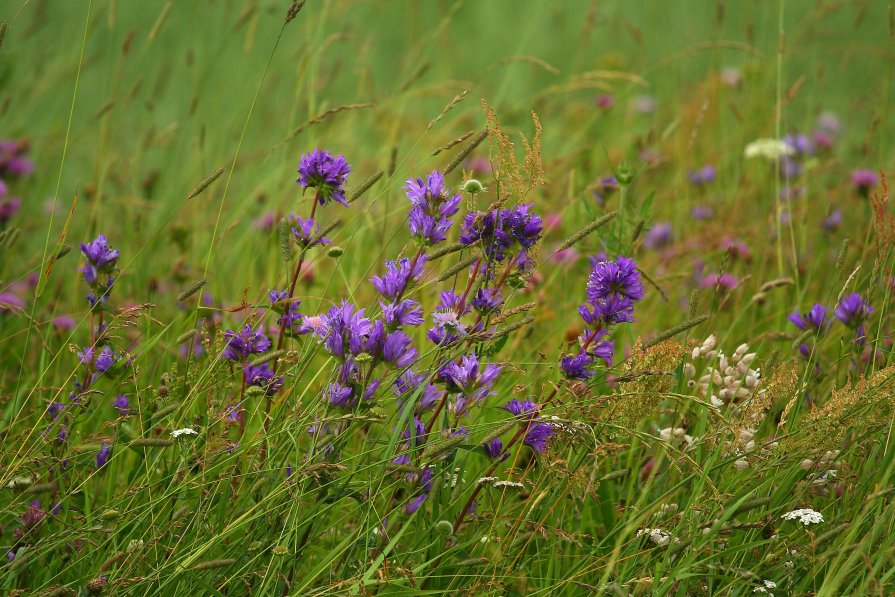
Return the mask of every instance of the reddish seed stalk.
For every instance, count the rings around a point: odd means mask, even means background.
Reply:
[[[261,450],[261,462],[265,462],[267,449],[266,438],[269,426],[270,417],[269,417],[272,406],[272,396],[266,392],[264,417],[262,425],[265,438]],[[290,307],[293,299],[297,282],[304,259],[304,251],[302,251],[290,282],[287,298],[285,302],[287,311]],[[277,352],[282,349],[284,343],[286,326],[289,319],[284,316],[279,328],[278,339],[276,349]],[[320,198],[320,189],[318,187],[315,193],[309,219],[313,220]],[[279,359],[274,359],[272,367],[273,374],[275,379],[279,362]]]

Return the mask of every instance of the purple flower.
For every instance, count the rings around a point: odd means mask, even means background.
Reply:
[[[409,258],[403,258],[397,261],[385,261],[387,272],[382,276],[373,276],[370,280],[379,293],[386,298],[393,300],[401,296],[409,287],[411,281],[417,281],[422,276],[426,259],[426,255],[421,255],[413,261]]]
[[[449,311],[437,311],[432,314],[433,321],[435,325],[427,331],[427,336],[431,342],[439,346],[446,346],[456,342],[467,334],[466,327],[461,323],[457,314],[455,311],[447,310]]]
[[[614,176],[608,176],[599,180],[593,192],[595,201],[601,206],[605,205],[607,198],[616,190],[620,188],[618,181]]]
[[[297,183],[304,188],[315,187],[319,195],[319,203],[323,205],[332,200],[348,206],[344,193],[344,185],[351,170],[349,165],[341,154],[335,157],[326,150],[316,149],[311,152],[302,156],[298,169],[299,175]]]
[[[22,310],[25,306],[24,300],[14,293],[8,292],[2,292],[0,295],[0,312],[7,311],[11,311],[17,309]]]
[[[103,373],[109,370],[115,364],[115,358],[112,349],[106,345],[97,357],[95,363],[97,371]]]
[[[428,493],[423,493],[413,498],[410,502],[408,502],[405,507],[406,514],[412,514],[419,509],[421,505],[425,502],[428,497]]]
[[[459,241],[466,246],[479,243],[488,260],[503,261],[509,252],[518,245],[522,249],[527,249],[534,245],[540,238],[543,227],[542,218],[530,212],[531,204],[523,204],[507,209],[494,209],[488,212],[471,212],[466,215]]]
[[[741,240],[725,236],[722,240],[721,245],[722,249],[726,250],[731,256],[744,261],[749,261],[751,258],[751,253],[747,244]]]
[[[126,395],[122,394],[117,394],[116,399],[112,402],[112,406],[119,411],[119,416],[126,416],[130,413],[129,406],[129,401]]]
[[[498,311],[503,302],[500,289],[480,288],[472,300],[472,305],[477,311],[483,315]]]
[[[825,231],[830,232],[836,231],[841,226],[843,218],[842,210],[836,208],[822,221],[821,226]]]
[[[245,381],[248,386],[256,386],[264,389],[266,395],[271,396],[275,394],[282,388],[284,381],[282,377],[276,377],[269,363],[263,363],[259,365],[250,365],[245,367],[243,371]]]
[[[19,210],[21,206],[21,199],[17,197],[13,197],[0,200],[0,224],[8,222]]]
[[[332,406],[344,408],[353,408],[354,404],[353,398],[354,394],[353,388],[344,386],[337,382],[333,382],[328,385],[324,391],[324,395],[329,401]]]
[[[536,453],[540,454],[546,449],[547,445],[555,433],[554,426],[548,423],[538,422],[532,425],[528,430],[523,440],[523,444],[529,446]]]
[[[74,318],[65,315],[61,315],[54,318],[52,322],[53,327],[58,331],[68,331],[73,329],[76,325]]]
[[[33,172],[34,166],[30,159],[25,157],[28,150],[28,145],[27,141],[3,140],[0,143],[0,177],[7,178],[15,178],[24,176]]]
[[[705,276],[700,279],[700,286],[704,288],[718,288],[727,290],[731,290],[735,288],[739,282],[739,281],[734,275],[727,272],[722,273],[717,273]]]
[[[411,326],[423,323],[423,313],[418,302],[408,299],[396,302],[388,303],[379,302],[382,309],[383,319],[387,327],[392,328],[400,328],[404,326]]]
[[[672,228],[670,222],[659,222],[652,226],[644,238],[643,246],[648,249],[653,250],[664,248],[672,243]]]
[[[715,179],[716,174],[714,166],[706,165],[699,169],[690,171],[688,175],[689,182],[695,186],[703,186],[712,183]]]
[[[430,409],[443,397],[444,392],[428,382],[429,375],[423,374],[418,374],[408,369],[392,383],[393,391],[398,398],[399,404],[402,408],[409,400],[415,400],[414,411],[418,413]]]
[[[452,393],[456,392],[462,394],[463,402],[458,406],[457,414],[464,412],[466,403],[480,401],[491,393],[491,389],[502,368],[496,364],[488,363],[480,364],[477,354],[462,356],[459,362],[453,362],[443,368],[439,373],[439,378],[445,385],[448,391]]]
[[[295,333],[295,329],[298,324],[302,323],[303,317],[298,311],[298,306],[302,302],[298,299],[289,300],[288,291],[281,291],[274,289],[270,289],[268,295],[273,309],[282,315],[277,320],[277,324],[281,326],[285,325],[285,330],[291,333]]]
[[[324,346],[331,354],[344,359],[348,353],[358,354],[363,351],[356,349],[364,344],[367,336],[373,329],[373,325],[365,315],[365,308],[357,309],[347,301],[343,301],[340,306],[333,306],[323,317],[323,323],[326,327]],[[351,351],[351,344],[355,345],[355,350]]]
[[[813,155],[815,152],[815,148],[813,142],[805,135],[800,133],[798,134],[791,134],[784,137],[783,142],[793,150],[797,156],[804,156]]]
[[[698,220],[708,220],[714,218],[714,209],[709,206],[695,206],[691,213],[693,219]]]
[[[411,202],[412,207],[408,213],[409,228],[412,236],[422,244],[431,246],[445,240],[447,232],[452,224],[451,218],[457,213],[461,199],[461,194],[451,195],[451,190],[445,187],[443,175],[437,171],[432,171],[424,182],[422,178],[409,179],[404,187],[407,197]]]
[[[528,400],[520,401],[514,398],[501,408],[506,410],[518,417],[524,414],[529,414],[534,417],[538,412],[538,405]]]
[[[561,367],[565,376],[570,379],[586,380],[596,373],[589,368],[594,364],[594,360],[588,355],[583,352],[575,356],[566,356],[561,359]]]
[[[227,343],[223,353],[224,358],[236,361],[244,361],[254,354],[262,353],[269,349],[271,345],[270,340],[262,333],[260,325],[257,330],[253,329],[251,325],[247,324],[238,332],[226,329],[225,336]]]
[[[55,401],[53,401],[48,404],[47,409],[47,413],[54,421],[58,419],[65,410],[65,404]]]
[[[108,273],[113,271],[117,263],[120,253],[118,250],[109,248],[107,238],[101,233],[95,240],[89,243],[80,243],[80,250],[90,264],[97,272]]]
[[[794,324],[797,328],[804,331],[811,329],[820,332],[826,331],[832,322],[829,318],[829,309],[821,304],[815,304],[807,313],[801,314],[794,312],[788,316],[789,321]]]
[[[313,218],[305,219],[299,216],[293,216],[295,224],[291,229],[292,234],[298,245],[306,249],[311,247],[320,245],[331,244],[331,241],[326,237],[320,235],[320,227]]]
[[[860,294],[856,293],[851,293],[841,299],[834,311],[836,317],[847,326],[856,329],[862,326],[864,322],[875,309],[864,301]]]
[[[638,301],[644,299],[644,291],[641,276],[634,261],[628,258],[619,256],[616,261],[605,261],[597,263],[593,268],[589,276],[586,289],[587,295],[592,302],[615,295],[634,301]]]
[[[493,439],[489,442],[484,443],[483,446],[486,454],[491,458],[497,458],[501,456],[503,449],[503,445],[501,439],[498,437]]]
[[[866,196],[873,187],[877,185],[879,179],[877,175],[874,171],[866,169],[857,169],[852,172],[851,178],[853,186],[858,190],[860,194]]]
[[[111,445],[107,445],[102,441],[101,447],[96,456],[95,462],[97,469],[102,468],[106,463],[111,453],[112,449]]]

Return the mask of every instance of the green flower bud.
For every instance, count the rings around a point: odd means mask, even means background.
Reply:
[[[338,258],[344,254],[344,248],[337,246],[331,246],[327,251],[327,256],[334,258]]]
[[[468,179],[463,185],[462,190],[468,193],[473,194],[479,193],[484,191],[485,189],[481,182],[476,179]]]

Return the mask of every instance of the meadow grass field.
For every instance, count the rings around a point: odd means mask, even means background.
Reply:
[[[0,429],[0,592],[4,595],[895,595],[895,368],[892,303],[895,280],[895,214],[885,178],[893,172],[895,13],[886,0],[655,1],[383,0],[6,0],[0,4]]]

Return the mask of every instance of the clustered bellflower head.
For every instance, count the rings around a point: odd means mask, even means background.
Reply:
[[[453,398],[452,411],[457,417],[468,414],[469,406],[482,402],[486,397],[493,394],[492,388],[503,367],[491,363],[481,362],[476,354],[464,355],[458,362],[453,362],[442,368],[438,374],[439,381],[444,385],[447,392]]]
[[[352,410],[362,400],[371,401],[382,382],[382,378],[373,376],[375,369],[382,364],[409,371],[409,367],[418,359],[418,353],[410,337],[399,329],[387,327],[385,320],[372,320],[366,316],[364,307],[359,309],[347,301],[333,307],[321,317],[320,324],[315,326],[312,331],[322,343],[325,350],[340,360],[335,380],[330,383],[324,393],[332,406]]]
[[[119,250],[110,248],[107,239],[104,234],[99,234],[97,238],[89,243],[80,243],[80,251],[86,259],[85,265],[79,269],[83,274],[85,280],[91,288],[91,292],[86,298],[92,307],[101,302],[105,302],[114,284],[116,268],[120,254]]]
[[[829,309],[821,304],[816,304],[806,313],[801,314],[796,312],[791,313],[788,317],[789,321],[800,330],[805,331],[812,330],[819,334],[824,333],[828,330],[832,322],[830,316]],[[811,354],[811,349],[808,344],[802,343],[799,347],[799,351],[805,358],[809,358]]]
[[[586,287],[586,302],[579,307],[579,313],[587,328],[580,338],[581,348],[577,355],[567,355],[561,358],[560,365],[565,376],[570,379],[585,380],[594,374],[592,368],[596,363],[596,359],[602,359],[607,365],[611,365],[613,353],[613,342],[603,339],[614,325],[634,321],[633,314],[635,304],[645,297],[641,275],[632,259],[620,256],[614,261],[605,260],[594,263]]]
[[[260,326],[256,329],[247,324],[238,331],[226,330],[224,336],[227,344],[223,352],[223,357],[240,364],[243,370],[243,378],[247,386],[254,386],[262,388],[267,395],[273,395],[281,389],[283,384],[283,377],[276,377],[268,362],[257,365],[251,365],[251,360],[253,356],[267,351],[271,346],[271,341],[261,330]]]
[[[521,420],[521,424],[526,426],[523,444],[529,446],[535,453],[539,454],[543,452],[554,435],[555,429],[553,425],[542,420],[540,416],[540,406],[527,399],[522,402],[515,398],[502,407]],[[493,458],[501,457],[501,447],[492,442],[485,445],[486,453]]]
[[[0,178],[7,180],[22,177],[32,173],[34,169],[32,161],[27,157],[28,147],[28,143],[24,141],[8,140],[0,140]]]
[[[299,216],[293,215],[292,218],[294,225],[291,230],[294,239],[299,246],[305,249],[315,246],[322,245],[331,244],[331,240],[320,234],[320,227],[313,218],[306,219]]]
[[[459,241],[467,246],[479,243],[485,256],[490,260],[501,262],[517,249],[520,255],[524,256],[527,249],[531,248],[540,239],[544,224],[539,216],[531,212],[532,204],[521,204],[507,209],[493,209],[487,212],[469,212],[464,221]]]
[[[334,156],[325,150],[317,149],[302,156],[298,167],[299,177],[296,182],[305,189],[312,187],[317,190],[320,205],[324,205],[330,201],[335,201],[347,207],[348,203],[346,199],[344,186],[351,168],[342,155]]]
[[[696,170],[693,170],[688,173],[688,179],[694,186],[701,187],[710,184],[715,180],[716,174],[714,166],[710,165],[706,165]]]
[[[871,306],[857,293],[852,293],[842,298],[836,307],[834,311],[836,318],[848,327],[855,330],[855,337],[857,345],[863,345],[866,338],[865,331],[865,323],[868,317],[876,310]]]
[[[457,213],[461,199],[461,194],[451,194],[450,188],[446,188],[443,173],[433,170],[424,181],[422,178],[408,179],[405,188],[406,195],[411,203],[411,208],[408,212],[410,234],[420,245],[431,246],[439,243],[446,239],[446,235],[452,224],[451,218]]]
[[[419,280],[422,276],[426,259],[424,254],[415,259],[405,258],[395,261],[385,261],[386,273],[381,276],[374,276],[370,280],[378,292],[386,299],[397,300],[410,288],[412,282]]]
[[[616,177],[611,175],[601,179],[597,182],[593,192],[595,201],[601,206],[604,206],[607,200],[614,192],[620,188],[619,182]]]

